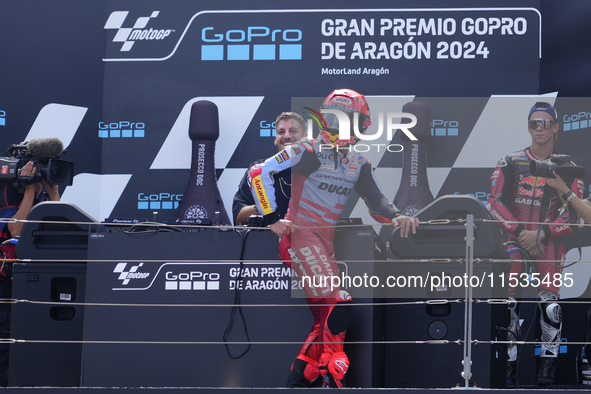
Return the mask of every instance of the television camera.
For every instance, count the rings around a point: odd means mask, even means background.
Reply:
[[[20,191],[24,191],[25,186],[31,184],[40,182],[43,180],[53,184],[69,186],[73,184],[74,168],[73,162],[58,159],[60,155],[65,152],[62,142],[56,138],[38,138],[28,142],[12,145],[7,151],[7,156],[0,156],[0,182],[10,182]],[[30,161],[35,162],[36,171],[34,176],[20,176],[18,171]]]
[[[586,176],[586,169],[583,167],[574,165],[570,159],[570,155],[555,155],[548,161],[544,161],[532,160],[529,164],[529,169],[532,176],[555,178],[554,172],[561,177],[572,178],[582,178]]]

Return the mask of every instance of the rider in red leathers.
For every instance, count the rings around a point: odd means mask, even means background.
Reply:
[[[538,231],[538,222],[545,222],[541,230],[543,238],[541,249],[544,252],[542,258],[549,261],[560,260],[565,253],[562,236],[573,232],[568,225],[569,221],[568,211],[559,212],[562,203],[553,188],[547,186],[544,178],[530,175],[529,164],[531,160],[536,160],[530,150],[530,148],[509,154],[500,160],[491,178],[493,184],[489,202],[492,215],[501,222],[501,226],[510,234],[510,240],[517,241],[523,230]],[[539,263],[537,269],[541,277],[559,272],[562,269],[549,264]],[[582,181],[574,178],[571,182],[571,189],[576,190],[580,198],[582,195]],[[541,288],[557,294],[559,290],[551,281],[539,284]],[[518,275],[522,272],[520,261],[512,264],[512,272]],[[545,193],[551,193],[546,204],[542,203]],[[514,259],[521,260],[519,252],[514,252]],[[515,287],[510,287],[510,294],[515,296]],[[507,222],[521,222],[519,223],[505,223]]]
[[[364,199],[373,216],[384,222],[401,227],[401,236],[406,237],[411,229],[415,232],[418,220],[401,215],[398,209],[383,196],[375,179],[370,162],[363,156],[350,151],[349,147],[357,142],[356,137],[346,140],[339,140],[337,116],[327,113],[319,141],[303,139],[261,163],[250,168],[251,188],[259,211],[263,214],[266,224],[281,238],[280,253],[282,260],[298,273],[304,284],[307,299],[314,318],[314,325],[293,365],[287,386],[306,387],[322,375],[324,387],[343,387],[343,380],[349,366],[349,361],[343,350],[344,340],[350,317],[351,296],[339,287],[333,287],[330,278],[340,274],[335,259],[333,240],[336,224],[342,213],[349,195],[353,189]],[[322,108],[339,110],[347,115],[351,129],[364,133],[370,124],[370,111],[364,96],[352,90],[340,89],[330,94],[324,101]],[[274,199],[273,175],[290,168],[292,175],[292,198],[290,211],[284,220],[279,220]],[[290,243],[289,236],[292,231],[292,222],[295,228]]]
[[[531,108],[528,118],[528,130],[532,137],[531,147],[510,154],[501,159],[491,177],[492,187],[489,203],[491,214],[509,234],[509,241],[520,246],[531,258],[536,259],[534,264],[539,275],[538,296],[542,313],[541,321],[543,341],[541,348],[541,364],[537,384],[548,385],[554,382],[554,361],[558,355],[558,348],[561,336],[562,313],[558,303],[560,286],[555,276],[562,274],[562,263],[566,254],[563,236],[572,232],[569,222],[569,211],[560,207],[563,205],[555,189],[547,185],[544,178],[530,175],[530,161],[546,161],[555,156],[553,145],[558,127],[556,110],[549,103],[539,102]],[[510,345],[508,349],[509,358],[508,371],[508,385],[515,385],[517,350],[516,345]],[[513,262],[509,277],[521,280],[523,256],[519,250],[509,254]],[[512,329],[509,334],[515,336],[511,340],[518,340],[518,320],[517,312],[511,308]],[[579,179],[570,179],[569,186],[581,198],[583,191],[583,182]],[[521,296],[515,292],[516,286],[509,285],[509,293],[510,297]]]

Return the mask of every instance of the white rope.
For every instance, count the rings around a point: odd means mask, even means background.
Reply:
[[[0,298],[0,303],[7,303],[14,304],[21,303],[41,305],[76,306],[97,306],[120,307],[189,307],[193,308],[210,307],[235,307],[235,304],[159,304],[149,303],[145,304],[127,303],[106,303],[84,302],[60,302],[17,299]],[[390,302],[368,303],[347,303],[338,305],[350,307],[365,306],[389,306],[412,305],[435,305],[455,303],[463,303],[462,299],[438,299],[433,300]],[[307,303],[303,304],[240,304],[239,307],[310,307]],[[323,304],[323,306],[335,306],[338,304]]]

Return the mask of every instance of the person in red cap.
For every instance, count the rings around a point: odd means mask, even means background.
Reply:
[[[540,363],[537,380],[537,385],[544,386],[554,384],[556,361],[559,351],[562,323],[562,310],[558,303],[560,286],[557,278],[562,272],[562,262],[565,256],[564,235],[572,232],[569,222],[570,218],[568,210],[561,209],[562,203],[556,190],[548,186],[544,178],[530,174],[530,161],[548,161],[559,158],[553,148],[559,127],[557,111],[549,102],[538,102],[530,109],[527,123],[532,142],[528,148],[514,152],[502,158],[491,176],[492,188],[489,203],[489,208],[492,216],[500,221],[500,225],[509,235],[510,257],[513,261],[511,270],[508,276],[509,296],[518,298],[520,294],[518,285],[522,279],[522,260],[531,260],[536,270],[538,297],[541,314],[542,342],[540,350]],[[518,353],[517,345],[509,345],[508,352],[507,386],[517,386],[516,376]],[[519,340],[519,330],[518,303],[510,303],[510,314],[509,341]],[[583,184],[581,179],[568,179],[569,188],[580,198],[583,192]]]
[[[349,360],[343,349],[345,335],[349,324],[352,300],[350,295],[339,287],[333,287],[330,278],[339,275],[339,269],[335,260],[333,240],[337,222],[343,212],[350,193],[354,190],[363,198],[374,218],[380,221],[401,227],[401,236],[407,237],[410,231],[415,233],[418,219],[405,216],[382,194],[373,173],[371,164],[367,158],[349,149],[358,141],[354,131],[363,134],[371,123],[370,110],[364,96],[350,89],[337,89],[326,98],[321,108],[341,111],[346,117],[352,137],[345,139],[339,139],[339,117],[333,113],[325,113],[319,140],[303,138],[272,157],[250,169],[251,188],[258,211],[262,213],[265,223],[281,238],[280,256],[303,280],[306,296],[314,318],[314,325],[293,364],[288,383],[289,387],[307,387],[320,377],[324,387],[343,387],[345,375],[349,367]],[[292,190],[291,207],[285,219],[280,220],[274,198],[272,175],[291,168]]]

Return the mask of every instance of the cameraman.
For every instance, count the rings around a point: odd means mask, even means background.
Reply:
[[[24,185],[16,185],[11,182],[0,182],[0,218],[7,219],[17,219],[13,222],[0,221],[0,230],[2,241],[6,241],[20,236],[24,225],[22,221],[26,219],[33,206],[39,202],[48,200],[55,201],[60,201],[58,185],[49,183],[44,179],[40,181]],[[41,157],[34,157],[18,170],[18,179],[34,178],[38,169],[47,165],[49,158]],[[0,298],[12,298],[12,289],[10,263],[3,263],[0,267]],[[11,308],[10,303],[0,303],[0,338],[10,338]],[[0,386],[8,386],[8,371],[9,351],[8,344],[0,342]],[[15,246],[10,243],[1,245],[2,258],[9,259],[15,259],[14,250]],[[62,153],[64,144],[58,155]]]
[[[538,102],[530,109],[528,117],[528,128],[532,141],[528,148],[510,154],[501,159],[491,177],[492,185],[491,196],[489,200],[490,210],[493,217],[501,221],[500,226],[509,233],[510,248],[519,247],[518,251],[511,253],[510,257],[513,262],[509,278],[514,277],[520,278],[523,268],[522,260],[531,260],[541,280],[538,289],[538,305],[541,311],[542,340],[537,385],[544,386],[554,384],[555,362],[558,357],[562,323],[562,311],[558,303],[559,289],[555,284],[554,277],[562,273],[562,261],[565,255],[563,236],[573,231],[569,226],[569,215],[567,210],[561,211],[562,203],[556,190],[546,186],[546,179],[530,175],[529,163],[533,161],[545,161],[557,155],[553,147],[559,127],[557,111],[550,103]],[[508,349],[507,386],[516,386],[516,374],[518,353],[517,346],[512,344]],[[519,340],[518,305],[510,308],[509,341]],[[580,198],[583,192],[582,180],[577,179],[569,180],[570,189]],[[515,287],[509,286],[509,297],[520,297]]]
[[[25,186],[24,193],[20,193],[11,183],[5,183],[0,186],[0,193],[6,197],[0,201],[0,218],[12,218],[20,221],[7,223],[5,222],[0,223],[0,228],[3,232],[2,237],[5,238],[19,237],[25,224],[19,220],[25,220],[33,206],[37,203],[45,200],[56,201],[60,201],[58,185],[50,183],[43,179],[38,183],[33,183]],[[45,167],[47,162],[42,159],[36,159],[39,161],[30,161],[19,170],[19,177],[34,177],[38,167]]]

